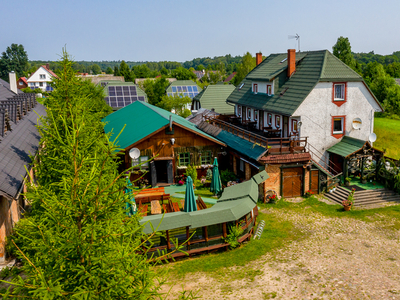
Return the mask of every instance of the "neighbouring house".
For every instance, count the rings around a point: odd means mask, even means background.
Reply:
[[[235,88],[235,86],[221,83],[213,85],[210,85],[206,87],[198,94],[193,98],[192,103],[192,110],[198,110],[202,108],[212,110],[220,114],[226,115],[230,115],[234,114],[235,106],[226,102],[226,100]]]
[[[108,81],[116,81],[125,82],[124,76],[115,76],[112,74],[104,74],[90,75],[87,73],[81,73],[77,75],[77,76],[85,80],[90,80],[92,83],[96,85],[100,83],[101,81],[101,85],[104,86],[105,86]]]
[[[33,90],[39,87],[42,91],[46,92],[50,92],[54,90],[50,83],[52,82],[53,78],[57,78],[57,75],[49,68],[49,64],[48,64],[40,66],[27,80],[28,86],[29,87]]]
[[[136,78],[135,80],[135,84],[138,84],[147,80],[151,80],[154,81],[161,77],[162,76],[158,76],[155,78]],[[175,78],[165,78],[168,82],[172,83],[173,82],[178,80]]]
[[[201,80],[205,74],[205,70],[201,70],[201,71],[194,70],[193,73],[196,75],[197,79],[197,80]]]
[[[172,113],[142,101],[137,101],[116,111],[102,120],[106,123],[104,129],[107,134],[112,132],[114,136],[120,134],[117,141],[118,146],[122,148],[121,158],[122,162],[120,172],[134,165],[135,169],[130,175],[131,180],[135,180],[147,171],[145,177],[152,186],[177,183],[178,177],[184,173],[188,165],[196,166],[199,176],[205,175],[208,168],[212,165],[214,157],[218,157],[224,150],[226,144],[200,130],[193,124],[185,119]],[[130,151],[141,153],[130,158]]]
[[[345,179],[351,158],[357,159],[356,166],[361,173],[366,165],[358,154],[366,146],[372,154],[371,159],[379,159],[383,154],[372,148],[374,113],[383,109],[360,75],[355,72],[326,50],[295,53],[291,48],[288,53],[272,54],[263,61],[261,53],[257,53],[256,58],[257,65],[228,97],[227,102],[235,105],[235,115],[228,120],[216,119],[198,127],[208,132],[213,132],[208,126],[220,128],[223,135],[235,135],[238,139],[236,150],[227,143],[229,151],[235,150],[232,165],[235,172],[244,170],[245,180],[252,174],[246,174],[246,149],[240,141],[247,141],[266,150],[263,155],[256,157],[259,152],[248,161],[254,164],[249,171],[255,171],[260,164],[264,164],[269,177],[264,186],[265,191],[272,190],[278,194],[287,197],[301,196],[308,190],[318,192],[336,180]],[[346,136],[357,141],[358,148],[341,156],[332,147],[339,143]],[[348,144],[345,138],[342,149]],[[217,133],[216,138],[221,139]]]
[[[192,99],[200,92],[202,91],[202,87],[201,89],[194,81],[190,80],[178,80],[173,82],[167,87],[166,92],[168,96],[172,96],[181,95],[190,97]]]
[[[104,87],[105,101],[113,110],[117,110],[137,101],[147,102],[148,101],[146,93],[138,86],[132,82],[123,82],[116,80],[109,80],[107,81],[101,81],[97,83]]]
[[[25,200],[21,193],[26,192],[25,187],[25,182],[29,180],[28,172],[32,178],[31,156],[35,156],[39,144],[40,138],[36,125],[38,124],[39,117],[45,115],[45,107],[36,102],[35,94],[30,93],[24,94],[20,90],[18,94],[11,92],[11,97],[9,88],[2,80],[0,83],[0,262],[5,260],[5,239],[11,232],[16,222],[21,218],[21,214],[25,206]],[[16,86],[15,75],[10,75],[11,86]]]
[[[185,119],[198,126],[206,119],[204,118],[215,118],[219,116],[219,114],[214,111],[209,110],[204,108],[200,108],[200,109],[196,111],[192,111],[192,114]]]
[[[23,89],[27,87],[28,87],[28,85],[27,78],[25,77],[20,77],[17,81],[17,88],[19,89]]]
[[[228,83],[233,79],[236,74],[236,72],[234,72],[228,76],[224,81],[224,83]]]

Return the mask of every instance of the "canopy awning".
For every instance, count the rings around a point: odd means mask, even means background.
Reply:
[[[329,152],[343,157],[346,158],[355,153],[363,149],[365,145],[367,145],[369,149],[373,149],[378,153],[382,153],[383,155],[383,152],[377,149],[373,148],[369,142],[358,139],[352,138],[353,137],[344,136],[341,141],[336,144],[328,149],[326,150]]]

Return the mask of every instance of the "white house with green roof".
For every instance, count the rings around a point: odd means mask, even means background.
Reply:
[[[381,106],[360,75],[355,72],[327,50],[295,53],[291,48],[288,53],[272,54],[252,70],[228,98],[227,102],[235,105],[235,114],[243,120],[256,122],[256,128],[262,130],[268,127],[279,131],[281,137],[299,136],[308,137],[308,142],[316,151],[325,155],[320,159],[328,161],[327,149],[339,142],[343,136],[348,136],[365,141],[373,131],[374,121],[374,112],[379,112],[383,110]]]
[[[213,110],[219,114],[228,115],[234,114],[235,106],[232,104],[226,102],[226,100],[231,93],[235,90],[235,85],[219,83],[220,84],[210,85],[204,88],[198,95],[193,98],[192,105],[192,111],[194,110],[196,111],[202,108]]]

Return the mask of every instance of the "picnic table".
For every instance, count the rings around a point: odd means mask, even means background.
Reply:
[[[246,125],[248,129],[252,128],[254,129],[256,127],[257,123],[257,121],[246,120],[245,119],[242,123]]]

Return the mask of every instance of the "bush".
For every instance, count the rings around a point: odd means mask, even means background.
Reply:
[[[238,178],[237,177],[232,171],[228,170],[224,170],[222,171],[221,172],[221,180],[222,184],[226,186],[228,181],[234,181]]]
[[[238,242],[238,238],[242,235],[243,231],[243,229],[239,226],[231,226],[230,229],[230,231],[226,238],[224,239],[225,241],[226,242],[230,244],[230,249],[233,249],[239,246],[241,244]]]
[[[195,167],[190,165],[189,165],[186,170],[185,174],[186,176],[190,176],[192,179],[194,184],[195,182],[196,184],[197,178],[197,171]]]

